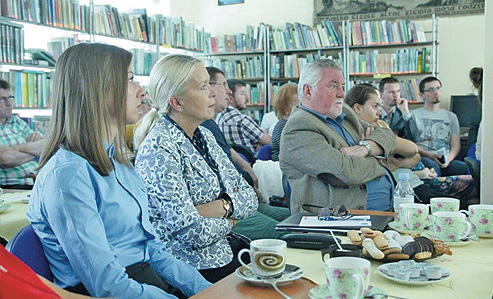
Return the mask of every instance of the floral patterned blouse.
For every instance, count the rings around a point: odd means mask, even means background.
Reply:
[[[165,116],[161,116],[155,127],[151,129],[140,146],[135,161],[137,174],[145,181],[149,197],[149,217],[160,239],[166,246],[167,250],[177,258],[185,261],[200,270],[218,268],[226,265],[232,261],[233,253],[225,236],[232,230],[226,218],[204,218],[198,212],[194,205],[203,204],[217,199],[221,193],[220,183],[217,176],[209,166],[206,161],[181,129]],[[237,171],[224,152],[216,142],[211,132],[203,127],[198,127],[204,138],[212,158],[217,163],[220,175],[226,191],[232,201],[234,209],[232,218],[237,219],[247,218],[257,210],[258,202],[255,192],[247,183]]]

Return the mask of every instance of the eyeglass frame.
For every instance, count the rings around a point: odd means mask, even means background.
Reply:
[[[421,92],[425,93],[423,92],[428,92],[433,93],[437,91],[441,91],[442,90],[442,86],[439,86],[435,88],[431,87],[427,89],[425,89]]]
[[[6,103],[8,100],[10,103],[14,103],[15,101],[15,96],[11,95],[7,97],[0,97],[0,103]]]
[[[229,86],[226,80],[223,84],[222,84],[215,82],[209,82],[210,85],[217,85],[222,87],[226,90],[230,89],[229,88]]]

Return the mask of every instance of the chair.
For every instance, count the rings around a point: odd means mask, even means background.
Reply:
[[[468,167],[471,174],[475,182],[476,189],[479,195],[480,189],[480,175],[481,161],[476,159],[476,142],[469,147],[469,148],[467,152],[467,156],[464,159],[464,161]]]
[[[247,147],[243,145],[237,144],[233,144],[232,147],[238,154],[242,154],[243,156],[247,158],[247,163],[248,161],[251,165],[252,164],[255,162],[255,156],[253,152]]]
[[[49,263],[44,253],[41,242],[31,226],[33,225],[28,225],[21,230],[7,245],[6,249],[20,259],[38,274],[51,281],[53,281],[54,277],[49,266]]]
[[[264,161],[272,160],[271,159],[272,147],[269,143],[268,145],[263,145],[259,150],[257,154],[257,159]]]

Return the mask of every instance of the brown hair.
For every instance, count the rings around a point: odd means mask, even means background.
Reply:
[[[474,67],[469,71],[469,76],[470,80],[475,88],[478,89],[478,99],[481,104],[482,102],[482,93],[483,73],[483,68],[481,67]]]
[[[287,119],[291,112],[292,107],[297,104],[292,101],[293,95],[297,95],[297,83],[286,83],[280,87],[275,95],[274,108],[275,115],[280,119]]]
[[[344,102],[352,108],[356,104],[363,105],[368,101],[370,94],[374,94],[378,96],[378,93],[375,87],[367,85],[368,84],[356,84],[347,92],[345,98],[344,97]]]
[[[105,147],[104,141],[115,144],[114,158],[119,162],[128,166],[131,165],[124,149],[125,145],[124,139],[125,133],[126,104],[128,77],[128,70],[132,57],[131,53],[116,46],[94,43],[83,43],[71,47],[64,51],[57,61],[54,79],[53,106],[53,116],[51,124],[51,133],[47,139],[40,161],[40,167],[46,164],[59,148],[63,147],[86,159],[101,175],[106,176],[113,168]],[[106,140],[110,136],[111,128],[116,124],[117,130],[114,140]]]

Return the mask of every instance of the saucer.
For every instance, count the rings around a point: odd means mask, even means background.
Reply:
[[[395,221],[393,221],[388,223],[388,226],[392,229],[400,233],[405,234],[420,234],[425,230],[410,230],[406,229],[399,223]]]
[[[390,265],[395,265],[399,263],[397,262],[395,263],[390,263],[382,265],[378,267],[378,273],[382,276],[389,280],[403,284],[410,285],[427,285],[436,283],[444,281],[450,278],[451,274],[449,270],[440,267],[442,272],[441,279],[428,279],[425,274],[418,277],[409,278],[409,280],[405,280],[397,278],[388,274],[387,268]]]
[[[468,239],[464,240],[456,241],[449,241],[441,240],[447,245],[450,247],[459,247],[466,246],[472,244],[473,241],[477,241],[477,235],[475,235],[471,234],[471,235]],[[441,239],[434,235],[433,236],[433,232],[429,231],[422,233],[422,236],[429,237],[427,238]]]
[[[297,279],[301,278],[304,274],[303,270],[297,266],[286,264],[286,267],[279,277],[275,278],[275,281],[279,284],[287,283]],[[265,281],[260,277],[257,276],[244,266],[242,266],[236,269],[235,274],[240,278],[253,284],[264,286],[271,285],[271,283]]]
[[[327,299],[332,298],[332,297],[328,295],[328,286],[325,284],[321,285],[319,285],[314,287],[310,290],[308,294],[311,299]],[[379,288],[370,285],[365,296],[366,297],[374,296],[371,298],[377,299],[381,299],[386,298],[386,292],[383,290]]]
[[[9,204],[1,204],[0,207],[0,213],[2,213],[6,211],[10,206]]]
[[[481,234],[477,233],[476,235],[480,238],[493,238],[493,234]]]

